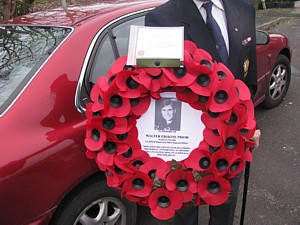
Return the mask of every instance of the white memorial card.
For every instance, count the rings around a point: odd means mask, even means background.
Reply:
[[[198,147],[200,142],[203,140],[203,131],[205,127],[201,120],[202,111],[193,109],[189,104],[182,102],[176,98],[176,92],[164,92],[159,94],[163,97],[159,100],[151,99],[151,103],[147,111],[137,121],[137,126],[139,134],[138,138],[142,146],[142,150],[147,151],[151,157],[158,157],[166,161],[174,159],[180,161],[188,157],[191,151]]]
[[[181,62],[183,62],[184,50],[184,27],[157,27],[135,26],[131,26],[129,42],[128,53],[127,65],[136,65],[143,67],[179,67]],[[142,65],[138,65],[139,63]]]

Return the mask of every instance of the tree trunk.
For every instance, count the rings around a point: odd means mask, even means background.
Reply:
[[[6,20],[12,18],[14,14],[16,6],[16,0],[3,0],[3,5],[2,12],[3,20]]]

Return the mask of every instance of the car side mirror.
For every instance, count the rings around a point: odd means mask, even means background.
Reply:
[[[270,39],[270,37],[268,33],[264,31],[260,30],[256,30],[256,45],[265,45],[269,43]]]

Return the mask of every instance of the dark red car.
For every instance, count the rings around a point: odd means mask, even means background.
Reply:
[[[120,197],[119,191],[107,187],[105,177],[99,170],[93,160],[89,160],[85,155],[85,106],[88,101],[92,84],[96,82],[99,76],[103,76],[118,57],[127,53],[127,49],[130,25],[144,25],[144,13],[164,1],[136,1],[120,0],[90,5],[69,7],[68,10],[57,9],[25,15],[0,24],[0,192],[0,224],[6,225],[35,224],[53,224],[58,225],[79,224],[86,225],[99,224],[134,225],[136,221],[136,205]],[[291,77],[290,61],[291,53],[287,38],[279,34],[269,34],[258,30],[258,89],[255,104],[263,103],[266,107],[274,107],[282,101],[288,89]]]

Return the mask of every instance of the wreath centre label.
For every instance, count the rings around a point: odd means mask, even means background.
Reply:
[[[203,139],[203,131],[205,127],[201,120],[202,111],[196,110],[190,107],[188,104],[177,99],[175,92],[164,92],[160,94],[162,98],[158,100],[152,99],[148,110],[137,120],[138,138],[144,151],[148,152],[151,157],[158,157],[166,161],[174,160],[181,161],[187,158],[191,152],[193,150],[199,146],[199,144]]]

